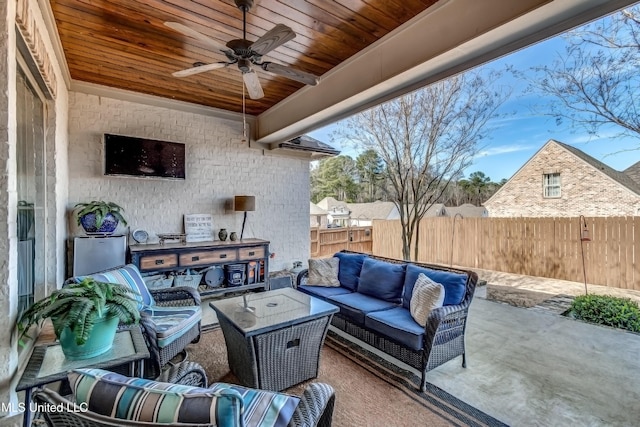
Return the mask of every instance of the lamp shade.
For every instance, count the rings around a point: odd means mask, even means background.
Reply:
[[[240,212],[245,211],[243,212],[250,211],[255,211],[255,196],[235,196],[234,201],[234,210]]]

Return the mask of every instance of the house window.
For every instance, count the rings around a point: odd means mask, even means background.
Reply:
[[[561,188],[560,173],[551,173],[549,174],[544,174],[543,178],[544,198],[557,198],[561,196]]]

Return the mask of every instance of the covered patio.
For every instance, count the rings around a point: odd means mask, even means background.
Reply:
[[[221,44],[242,35],[242,14],[230,0],[191,1],[78,1],[11,0],[0,3],[0,49],[5,59],[0,66],[0,160],[5,171],[0,183],[0,205],[5,218],[0,223],[0,246],[6,256],[0,266],[0,305],[9,325],[15,324],[23,291],[19,286],[20,238],[17,222],[20,202],[33,203],[35,220],[33,298],[39,300],[61,285],[69,275],[69,240],[80,233],[70,212],[77,203],[92,200],[111,200],[124,208],[130,229],[119,230],[124,234],[141,228],[151,235],[182,232],[184,214],[210,213],[216,227],[239,232],[243,217],[228,206],[236,194],[256,195],[256,208],[250,215],[244,235],[270,241],[271,271],[291,268],[293,261],[309,258],[309,161],[326,155],[320,151],[295,149],[286,141],[389,99],[460,72],[634,3],[629,0],[530,0],[514,2],[509,0],[457,0],[390,2],[305,2],[306,11],[271,0],[257,0],[248,14],[248,39],[256,40],[279,22],[292,27],[302,41],[284,45],[270,53],[277,63],[320,76],[320,84],[309,86],[259,71],[265,98],[243,101],[242,74],[236,69],[220,70],[191,79],[176,79],[170,73],[192,66],[194,62],[220,60],[205,43],[191,40],[163,25],[167,21],[187,23]],[[120,178],[105,175],[103,137],[107,133],[186,144],[186,178],[182,180]],[[0,402],[18,403],[15,387],[32,348],[18,348],[13,326],[0,331],[0,381]],[[35,138],[25,147],[25,129]],[[17,414],[6,410],[3,417]]]

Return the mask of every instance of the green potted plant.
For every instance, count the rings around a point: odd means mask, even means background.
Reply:
[[[127,222],[121,213],[125,210],[115,203],[102,201],[92,201],[87,203],[80,203],[76,204],[74,209],[78,209],[76,213],[77,223],[82,226],[87,233],[113,233],[120,222],[127,226]]]
[[[128,324],[138,323],[140,317],[138,306],[137,293],[129,288],[120,284],[101,282],[86,276],[81,282],[67,285],[61,289],[55,291],[49,296],[37,302],[24,312],[18,321],[19,343],[24,346],[24,338],[29,338],[28,331],[32,325],[51,319],[56,336],[59,340],[64,354],[70,360],[94,357],[107,351],[111,348],[119,323]]]

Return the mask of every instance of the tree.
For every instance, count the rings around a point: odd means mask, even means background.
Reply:
[[[355,163],[351,156],[342,155],[325,159],[320,161],[317,167],[311,170],[312,201],[316,203],[326,197],[333,197],[337,199],[349,202],[356,199],[358,192],[358,186],[356,182],[357,174]]]
[[[467,196],[467,200],[477,206],[481,206],[487,195],[487,190],[489,190],[491,184],[491,179],[482,172],[477,171],[472,173],[471,173],[468,180],[464,179],[459,181],[458,183],[462,188]]]
[[[615,125],[620,131],[619,136],[627,136],[640,137],[640,99],[637,95],[640,90],[640,75],[637,71],[640,64],[640,6],[636,6],[567,33],[565,37],[568,43],[564,54],[555,59],[551,67],[534,67],[535,76],[527,79],[530,83],[530,89],[552,97],[550,104],[543,107],[545,113],[553,116],[559,124],[568,119],[573,126],[582,128],[590,135],[597,135],[600,129],[607,125]]]
[[[477,145],[487,134],[487,121],[496,116],[496,109],[506,98],[497,85],[498,74],[470,72],[434,84],[351,117],[346,122],[338,131],[338,136],[363,148],[375,151],[382,160],[386,177],[390,183],[389,197],[398,208],[402,230],[403,258],[411,260],[411,249],[416,260],[419,252],[419,224],[429,207],[435,203],[446,189],[451,179],[460,176],[478,150]]]
[[[358,201],[362,202],[374,202],[377,198],[378,190],[381,189],[379,185],[384,178],[383,176],[384,168],[383,162],[375,150],[369,149],[358,155],[355,162],[359,177],[361,188],[360,194],[366,195]]]

